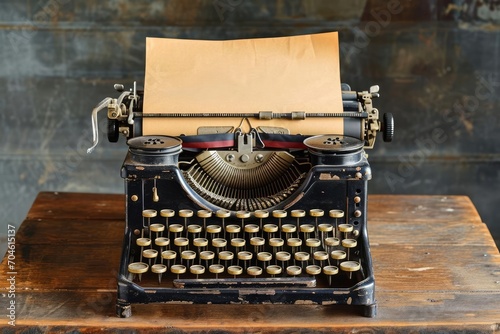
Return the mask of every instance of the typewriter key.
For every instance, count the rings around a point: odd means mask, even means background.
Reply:
[[[149,238],[139,238],[136,240],[136,244],[141,247],[140,254],[140,262],[142,262],[142,255],[144,248],[151,245],[151,239]]]
[[[197,214],[198,217],[203,219],[203,229],[206,229],[206,220],[207,218],[211,218],[212,214],[212,212],[208,210],[199,210],[198,209]]]
[[[352,277],[352,273],[361,269],[361,266],[359,262],[353,261],[345,261],[340,264],[341,271],[342,270],[348,272],[349,272],[349,279],[353,278]]]
[[[280,251],[282,252],[277,252],[275,256],[276,260],[281,262],[281,266],[284,267],[286,266],[286,262],[290,260],[291,258],[291,254],[285,251]]]
[[[225,268],[223,265],[218,264],[214,264],[209,266],[209,272],[210,272],[215,274],[215,278],[218,279],[218,274],[223,273]]]
[[[250,239],[250,243],[253,247],[254,245],[254,252],[257,253],[260,251],[260,247],[264,245],[265,245],[265,239],[260,237],[253,237]]]
[[[225,232],[226,234],[225,225],[225,218],[231,217],[230,216],[230,211],[226,210],[219,210],[216,212],[216,216],[219,218],[221,218],[222,227],[224,231],[224,238],[226,237]],[[218,233],[220,232],[215,232]],[[215,226],[217,226],[216,224]]]
[[[298,266],[288,266],[286,270],[288,275],[293,276],[297,276],[301,274],[302,272],[302,268]]]
[[[330,224],[319,224],[318,227],[319,232],[320,230],[320,234],[321,246],[324,247],[324,239],[328,237],[328,233],[333,231],[333,226]]]
[[[202,229],[203,228],[199,225],[191,224],[192,225],[188,225],[187,229],[188,233],[190,233],[194,235],[196,238],[196,234],[201,233]]]
[[[319,275],[321,272],[321,267],[317,265],[308,265],[306,268],[307,275],[308,274],[314,276]]]
[[[218,237],[218,234],[222,231],[221,226],[217,225],[208,225],[206,229],[205,237],[207,237],[207,233],[209,233],[211,238]]]
[[[182,209],[184,210],[179,210],[178,215],[183,218],[184,218],[184,228],[186,229],[188,225],[187,221],[189,220],[187,219],[193,216],[193,211],[188,209]]]
[[[148,264],[141,262],[133,262],[128,265],[128,271],[134,275],[138,275],[138,280],[141,281],[141,275],[146,272],[149,268]],[[133,281],[133,276],[132,279]]]
[[[300,225],[300,231],[304,233],[304,239],[306,239],[306,240],[310,238],[310,233],[313,233],[315,230],[315,226],[311,224],[302,224],[304,225]]]
[[[338,267],[328,265],[330,266],[327,266],[323,267],[323,273],[328,276],[328,282],[331,287],[332,281],[332,276],[337,274],[338,272]]]
[[[200,259],[205,261],[206,266],[208,267],[209,261],[209,260],[213,260],[215,256],[215,253],[211,251],[201,251],[199,255]]]
[[[278,226],[274,224],[265,224],[263,227],[263,231],[267,233],[267,238],[269,239],[274,237],[274,232],[275,234],[278,230]]]
[[[235,250],[237,254],[242,246],[243,247],[244,247],[246,243],[245,239],[239,238],[235,238],[231,239],[231,246],[235,247]]]
[[[355,248],[357,245],[357,241],[354,239],[343,239],[342,242],[342,246],[346,248],[347,248],[347,260],[349,261],[350,248]]]
[[[167,261],[167,266],[170,267],[170,260],[175,260],[177,256],[177,254],[175,251],[171,250],[166,250],[161,253],[162,261],[163,264],[163,259],[166,259]]]
[[[194,260],[196,257],[196,252],[195,252],[191,250],[184,250],[186,251],[182,251],[181,256],[181,263],[182,265],[182,260],[186,260],[186,267],[189,267],[190,260]],[[191,262],[194,263],[194,262],[195,261]]]
[[[268,252],[259,252],[257,255],[257,259],[262,262],[263,262],[263,266],[265,270],[266,268],[267,263],[272,260],[272,254],[271,254]]]
[[[345,259],[346,257],[346,252],[344,251],[339,250],[335,250],[331,252],[330,255],[332,259],[337,260],[337,266],[339,265],[339,261]]]
[[[276,254],[277,250],[278,252],[281,246],[282,247],[284,244],[284,240],[280,238],[272,238],[270,239],[269,240],[269,244],[273,249],[273,254]]]
[[[321,209],[311,209],[309,212],[310,216],[315,218],[315,225],[318,226],[318,218],[325,216],[324,215],[324,211]]]
[[[196,247],[200,248],[201,247],[206,247],[208,244],[208,239],[204,238],[195,238],[193,241],[193,245]],[[200,251],[200,249],[197,250]]]
[[[156,224],[152,224],[150,225],[150,229],[151,231],[156,233],[156,237],[162,236],[159,233],[164,231],[165,227],[163,224],[158,224],[158,223]]]
[[[145,218],[147,218],[147,225],[144,224],[144,220],[143,223],[143,227],[147,228],[149,232],[149,236],[151,239],[150,221],[150,219],[156,217],[157,215],[157,211],[152,209],[147,209],[142,211],[142,216]]]
[[[353,225],[349,224],[340,224],[338,227],[340,232],[343,232],[344,234],[344,238],[347,238],[348,234],[348,233],[353,231]]]
[[[292,210],[291,212],[291,216],[295,218],[296,218],[296,228],[298,231],[300,224],[300,218],[305,217],[306,212],[304,211],[306,210]]]
[[[218,254],[219,264],[221,260],[224,261],[225,261],[224,264],[227,268],[228,265],[228,261],[232,260],[233,260],[234,256],[233,252],[229,251],[222,251]],[[231,262],[232,265],[232,261]]]
[[[259,231],[260,229],[258,225],[252,224],[247,224],[244,229],[245,233],[248,233],[250,238],[254,237]]]
[[[294,260],[299,261],[301,264],[301,268],[304,267],[304,262],[309,260],[310,256],[310,254],[306,252],[296,252],[294,255]]]
[[[172,273],[177,275],[177,279],[179,279],[179,275],[182,274],[184,274],[186,271],[186,267],[183,265],[172,265],[170,269]]]
[[[162,264],[156,264],[152,266],[151,269],[152,272],[158,274],[158,283],[161,284],[161,282],[162,274],[166,272],[167,268],[168,267]]]
[[[241,228],[244,228],[245,224],[244,225],[245,219],[250,218],[251,213],[247,211],[237,211],[236,213],[236,217],[240,219],[241,219]]]
[[[323,261],[327,261],[328,259],[328,253],[325,251],[315,251],[313,255],[313,259],[319,261],[319,264],[322,268],[323,264]]]
[[[196,275],[196,279],[200,278],[199,277],[199,275],[201,275],[205,273],[205,267],[201,265],[192,265],[190,268],[190,273]]]
[[[237,254],[238,260],[243,260],[244,267],[246,270],[247,261],[249,261],[252,259],[253,255],[253,253],[246,251],[241,251]]]
[[[155,259],[157,257],[158,253],[158,251],[154,249],[144,249],[142,253],[143,257],[148,259],[148,265],[151,266],[151,259]]]
[[[266,272],[273,277],[276,275],[277,275],[281,274],[282,270],[282,268],[280,266],[276,265],[270,265],[266,267]]]
[[[155,239],[155,245],[159,246],[160,248],[160,254],[163,250],[163,247],[165,247],[169,245],[170,244],[170,240],[167,238],[163,237],[159,237]]]
[[[236,236],[234,235],[237,234],[241,231],[241,227],[237,225],[227,225],[226,228],[226,232],[229,233],[230,239],[232,239]]]
[[[291,224],[285,224],[283,225],[282,226],[282,232],[286,233],[285,234],[285,239],[287,240],[292,237],[292,233],[295,233],[297,229],[297,227]]]
[[[235,279],[237,277],[235,276],[241,275],[243,271],[243,268],[239,266],[231,266],[227,268],[227,270],[228,274],[233,275]]]
[[[302,240],[298,238],[289,238],[287,241],[287,245],[291,247],[292,247],[292,253],[295,253],[298,247],[299,250],[302,244]]]
[[[264,228],[263,227],[263,219],[268,218],[269,214],[269,212],[262,210],[258,210],[254,212],[254,216],[259,219],[260,224],[259,225],[260,229]]]
[[[331,218],[335,218],[335,224],[334,237],[338,236],[337,235],[336,232],[338,229],[338,219],[344,217],[344,211],[340,210],[331,210],[329,211],[329,215]]]
[[[282,218],[286,218],[287,216],[287,212],[284,210],[274,210],[272,213],[274,218],[277,218],[278,220],[278,229],[280,233],[280,237],[281,239],[281,234]]]
[[[182,225],[178,224],[171,224],[169,227],[169,239],[170,237],[170,233],[174,233],[174,239],[178,237],[178,233],[181,233],[184,229],[184,227]]]
[[[251,266],[247,268],[247,274],[251,276],[254,276],[255,279],[257,275],[258,276],[261,275],[263,271],[263,269],[257,266]]]

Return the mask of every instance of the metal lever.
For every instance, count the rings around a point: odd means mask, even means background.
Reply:
[[[99,134],[98,129],[98,122],[97,113],[101,110],[105,108],[112,100],[112,98],[108,97],[104,99],[93,109],[91,117],[92,121],[93,144],[90,148],[86,149],[88,154],[92,152],[97,145],[98,143],[98,138]]]

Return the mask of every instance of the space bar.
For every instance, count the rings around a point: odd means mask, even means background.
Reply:
[[[248,277],[246,278],[230,278],[208,279],[176,279],[172,282],[176,288],[261,288],[270,287],[274,288],[307,287],[316,287],[316,279],[312,277],[280,277],[258,278]]]

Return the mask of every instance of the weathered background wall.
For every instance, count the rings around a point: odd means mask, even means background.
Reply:
[[[500,50],[500,3],[492,0],[389,1],[373,0],[338,1],[326,0],[255,1],[247,0],[134,1],[0,0],[0,143],[0,235],[3,241],[0,251],[4,253],[7,224],[20,224],[37,193],[44,190],[121,193],[123,188],[119,170],[127,148],[123,139],[117,144],[107,143],[101,133],[101,144],[93,155],[86,155],[85,150],[90,144],[90,110],[105,96],[115,96],[112,86],[116,81],[130,86],[134,80],[143,81],[145,36],[208,39],[223,39],[290,35],[338,30],[340,34],[342,79],[358,91],[379,83],[382,96],[376,103],[381,112],[392,112],[396,118],[396,139],[391,145],[379,141],[369,157],[375,174],[370,186],[371,193],[416,194],[464,194],[471,197],[496,239],[500,243],[500,223],[497,212],[500,202],[500,138],[499,134]]]

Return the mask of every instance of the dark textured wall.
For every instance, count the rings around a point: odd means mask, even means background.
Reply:
[[[500,223],[495,212],[500,200],[499,96],[500,86],[500,6],[484,0],[426,1],[390,1],[372,0],[338,1],[325,0],[255,1],[247,0],[137,1],[0,0],[0,110],[1,153],[0,158],[0,235],[5,242],[6,224],[19,225],[37,193],[43,190],[122,193],[124,187],[118,171],[127,148],[122,138],[118,144],[107,143],[102,133],[100,147],[91,155],[84,153],[90,142],[90,111],[103,97],[116,95],[111,86],[117,82],[129,85],[135,80],[143,81],[145,36],[209,39],[220,39],[290,35],[338,30],[340,34],[342,79],[356,89],[366,89],[373,84],[380,84],[382,97],[376,102],[380,112],[392,112],[396,118],[396,139],[391,145],[379,141],[370,155],[374,173],[370,186],[371,193],[442,194],[464,194],[470,196],[498,242],[500,238]]]

